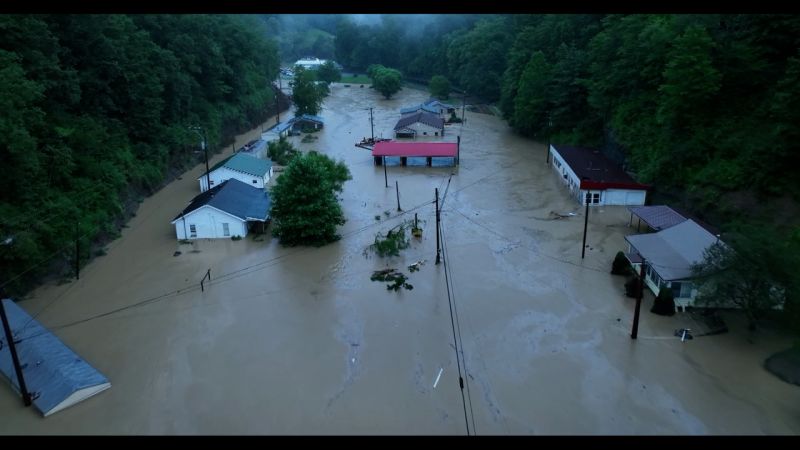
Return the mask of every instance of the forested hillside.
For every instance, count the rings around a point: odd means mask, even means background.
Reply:
[[[177,170],[198,159],[200,137],[188,127],[203,126],[211,149],[265,119],[275,96],[270,86],[279,69],[276,45],[264,37],[263,22],[248,17],[199,15],[47,15],[27,16],[0,15],[0,178],[3,183],[0,198],[0,281],[8,294],[21,293],[42,274],[52,272],[74,256],[74,238],[80,235],[84,253],[91,240],[116,234],[127,205],[162,185],[170,170]]]

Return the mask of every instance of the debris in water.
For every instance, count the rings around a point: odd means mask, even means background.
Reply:
[[[181,252],[179,251],[175,251],[173,255],[175,257],[179,256],[180,254],[181,256]]]
[[[423,265],[424,264],[426,260],[420,260],[408,266],[408,270],[413,273],[414,272],[419,271],[422,264]]]
[[[399,291],[401,287],[409,290],[413,290],[413,285],[406,283],[407,276],[401,272],[397,272],[393,267],[389,269],[379,270],[374,272],[370,278],[373,281],[388,282],[392,284],[387,284],[387,290]]]

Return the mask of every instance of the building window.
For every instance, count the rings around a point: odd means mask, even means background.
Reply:
[[[583,202],[587,202],[591,204],[599,204],[600,202],[600,193],[591,193],[587,192]]]
[[[692,282],[671,282],[671,287],[673,294],[675,298],[690,298],[692,289]]]
[[[252,182],[253,184],[257,184],[257,180],[255,179],[253,179]]]
[[[194,224],[190,224],[190,237],[195,238],[197,237],[196,225]]]
[[[228,223],[223,223],[223,235],[226,236],[230,236],[229,225]]]
[[[214,181],[212,180],[209,181],[209,186],[213,186],[214,185]]]
[[[423,135],[427,135],[427,132],[423,132]]]
[[[438,132],[435,132],[435,136],[438,136]]]

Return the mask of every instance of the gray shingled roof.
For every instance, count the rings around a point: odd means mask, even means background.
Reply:
[[[702,261],[706,249],[717,242],[717,238],[689,218],[679,224],[655,233],[626,236],[625,238],[640,255],[646,259],[647,264],[651,265],[662,278],[667,281],[692,278],[691,266]]]
[[[658,231],[671,227],[688,219],[678,213],[668,206],[664,205],[655,205],[653,206],[634,206],[628,207],[628,210],[643,221],[650,227]]]
[[[182,217],[206,205],[213,207],[246,221],[250,219],[263,221],[268,218],[271,205],[271,201],[267,192],[262,189],[256,188],[235,179],[230,179],[196,196],[182,212],[173,219],[173,223]]]
[[[12,333],[19,342],[16,348],[26,386],[33,399],[34,406],[45,416],[49,415],[103,391],[111,386],[108,379],[84,360],[10,299],[2,299]],[[3,333],[0,338],[0,371],[11,383],[18,393],[19,386],[8,346]]]
[[[404,116],[397,122],[393,130],[397,130],[405,128],[412,124],[419,122],[435,128],[442,129],[444,128],[444,120],[436,115],[427,112],[422,111]]]

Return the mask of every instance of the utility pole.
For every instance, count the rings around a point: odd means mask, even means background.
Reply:
[[[279,91],[276,95],[276,124],[281,122],[280,121],[280,117],[279,96],[282,92],[282,83],[281,78],[279,72],[279,79],[278,77],[279,85]]]
[[[30,406],[32,402],[30,394],[27,389],[24,379],[22,368],[19,361],[12,331],[5,310],[4,299],[0,298],[0,315],[2,320],[6,341],[8,345],[20,390],[23,400],[24,406]]]
[[[388,177],[387,175],[386,160],[384,155],[382,158],[382,164],[384,169],[385,183],[385,187],[388,188]]]
[[[374,134],[374,127],[373,108],[371,107],[369,108],[370,114],[371,134],[372,142],[374,146],[375,141]]]
[[[403,210],[400,208],[399,191],[399,185],[397,179],[396,181],[396,185],[397,203],[397,211],[399,212]]]
[[[80,222],[76,221],[75,228],[75,263],[76,279],[79,280],[80,260],[80,245],[79,247],[80,241],[79,232]]]
[[[588,223],[589,207],[591,195],[591,191],[587,190],[586,195],[586,200],[585,223],[583,236],[582,259],[585,257],[586,239]]]
[[[207,144],[207,140],[204,128],[203,130],[202,139],[202,147],[204,151],[205,155],[206,174],[207,184],[207,190],[211,189],[210,180],[210,174],[208,157]]]
[[[638,327],[640,311],[641,304],[643,296],[643,292],[645,269],[646,260],[642,256],[642,263],[641,261],[639,280],[637,299],[635,309],[633,322],[631,334],[631,339],[637,339],[638,333]]]
[[[465,102],[467,94],[465,90],[462,97],[462,124],[466,123],[465,122]]]
[[[436,219],[436,259],[435,264],[440,264],[440,238],[439,234],[440,222],[439,199],[438,192],[438,188],[435,188],[435,197]]]
[[[550,142],[552,130],[552,124],[551,113],[549,113],[548,116],[548,129],[547,142],[546,157],[546,161],[549,165],[549,151],[551,144],[551,140]]]

